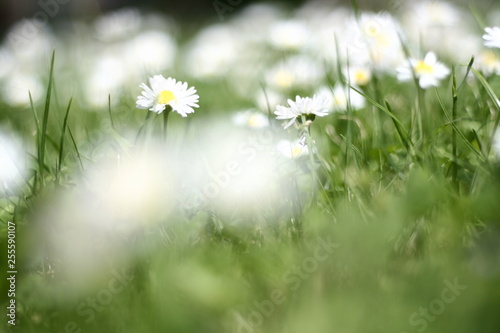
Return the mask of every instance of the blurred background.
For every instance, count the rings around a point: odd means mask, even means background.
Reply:
[[[57,0],[59,7],[59,11],[55,19],[60,19],[69,17],[74,18],[93,18],[105,12],[128,6],[133,6],[143,10],[159,11],[179,20],[185,19],[194,23],[200,20],[210,20],[218,17],[214,7],[214,1],[200,0],[178,1],[143,0],[142,1],[132,0]],[[0,34],[3,35],[8,27],[17,21],[23,18],[30,18],[42,9],[43,5],[47,5],[52,4],[55,0],[41,0],[37,1],[27,0],[0,0]],[[398,7],[404,1],[400,0],[358,0],[360,7],[366,10],[372,10],[393,9]],[[262,2],[271,3],[277,1],[233,0],[232,3],[240,3],[236,6],[233,6],[235,12],[252,3]],[[331,4],[348,5],[351,0],[309,0],[311,2],[326,3]],[[474,5],[486,8],[493,6],[497,1],[495,0],[483,0],[481,1],[474,1]],[[286,0],[278,2],[293,7],[300,5],[308,1],[308,0]],[[471,1],[461,0],[448,1],[449,2],[463,5],[467,5]],[[230,3],[227,1],[220,1],[223,3]]]

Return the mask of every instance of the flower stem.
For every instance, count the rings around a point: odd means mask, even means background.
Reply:
[[[306,144],[308,148],[308,151],[310,166],[311,173],[313,186],[313,192],[314,194],[317,184],[317,182],[319,182],[314,165],[314,142],[312,138],[310,128],[310,124],[308,124],[304,130],[304,134],[306,139]],[[303,125],[304,124],[306,124],[306,120],[304,116],[302,116]]]
[[[171,106],[167,105],[163,113],[164,116],[163,121],[163,140],[166,145],[167,139],[168,119],[169,114],[172,109]]]

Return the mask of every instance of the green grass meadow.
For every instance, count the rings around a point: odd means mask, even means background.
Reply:
[[[161,70],[125,67],[127,77],[117,93],[102,88],[99,107],[87,102],[84,84],[89,67],[86,59],[101,48],[80,25],[54,34],[58,42],[36,56],[39,61],[32,68],[43,89],[37,98],[32,89],[24,104],[13,105],[5,95],[0,100],[0,134],[18,139],[23,173],[10,185],[0,183],[0,314],[0,332],[45,333],[231,332],[404,333],[496,333],[500,331],[500,152],[494,136],[500,121],[500,76],[477,67],[478,54],[461,54],[459,59],[437,49],[438,57],[451,71],[437,86],[421,89],[417,77],[403,83],[397,79],[394,68],[382,69],[370,63],[371,79],[364,85],[353,85],[342,69],[354,65],[337,34],[331,33],[332,58],[317,60],[321,77],[311,85],[299,83],[280,92],[279,104],[273,101],[270,84],[264,79],[269,68],[301,50],[281,50],[256,42],[236,56],[235,66],[209,78],[195,75],[196,68],[183,65],[192,37],[210,25],[220,25],[243,36],[246,13],[228,13],[223,21],[208,22],[193,32],[185,21],[168,28],[179,44],[175,61]],[[199,108],[185,118],[172,111],[164,128],[164,115],[135,108],[140,84],[156,73],[175,78],[197,88]],[[345,109],[308,121],[299,117],[295,125],[285,129],[274,113],[277,104],[284,105],[296,96],[312,96],[321,85],[332,89],[337,85],[349,86]],[[485,26],[495,26],[481,9],[461,8],[471,22],[470,31],[481,45]],[[236,111],[254,109],[267,117],[268,127],[238,126],[231,120]],[[295,140],[303,137],[310,153],[292,158],[281,156],[275,145],[281,140]],[[423,35],[419,43],[401,35],[400,51],[404,58],[423,56],[430,50]],[[9,232],[15,223],[15,297],[9,296]],[[15,325],[9,324],[8,307],[15,298]],[[366,10],[354,7],[344,9],[358,20]],[[287,9],[283,17],[290,19],[307,13]],[[360,95],[365,105],[356,109],[351,95]],[[253,96],[264,95],[264,106],[258,106]],[[0,78],[0,85],[7,85],[9,75]]]

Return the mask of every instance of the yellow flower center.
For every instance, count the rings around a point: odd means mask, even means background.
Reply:
[[[354,74],[354,80],[356,84],[363,85],[367,84],[370,79],[370,78],[367,72],[362,70],[357,70]]]
[[[282,88],[289,88],[293,83],[294,79],[293,75],[289,72],[284,70],[281,70],[275,74],[275,81],[278,86]]]
[[[367,37],[374,37],[380,34],[380,30],[378,24],[375,22],[370,22],[365,26],[364,31]]]
[[[296,146],[292,148],[292,157],[294,158],[298,157],[301,153],[302,151],[302,147]]]
[[[255,115],[251,115],[248,119],[247,121],[247,125],[251,127],[257,127],[259,126],[261,122],[259,117]]]
[[[426,64],[425,62],[421,60],[420,62],[419,60],[415,66],[414,70],[416,74],[431,74],[434,70],[433,66]]]
[[[495,65],[498,61],[499,60],[494,52],[487,50],[482,53],[482,58],[485,64],[488,65]]]
[[[158,104],[167,104],[176,99],[176,97],[173,92],[166,90],[162,90],[158,96],[157,100]]]

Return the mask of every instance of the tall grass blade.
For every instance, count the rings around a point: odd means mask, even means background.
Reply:
[[[56,175],[56,181],[57,183],[59,179],[59,175],[61,171],[63,157],[64,141],[67,124],[68,119],[72,103],[72,98],[71,98],[68,104],[65,115],[62,128],[59,147],[59,153],[57,166]]]
[[[49,76],[49,81],[47,90],[46,99],[43,117],[42,130],[40,135],[39,158],[39,175],[42,186],[44,183],[44,170],[45,162],[44,164],[46,147],[45,147],[47,132],[48,121],[50,106],[52,90],[53,82],[53,77],[55,54],[55,50],[53,50],[51,61]]]
[[[84,167],[81,159],[81,155],[79,151],[75,140],[72,132],[70,126],[68,126],[68,132],[70,136],[71,140],[73,144],[73,146],[77,155],[77,157],[79,161],[81,169],[84,170]]]

